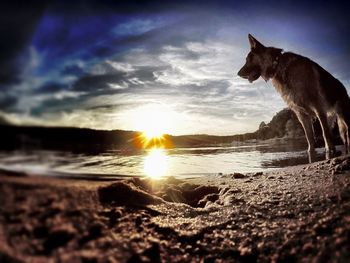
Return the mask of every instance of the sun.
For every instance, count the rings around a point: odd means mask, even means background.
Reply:
[[[148,115],[148,117],[142,124],[143,128],[140,130],[144,133],[143,134],[146,139],[150,140],[154,138],[161,138],[166,132],[167,128],[164,121],[163,116],[157,113],[153,113],[153,114]]]
[[[171,131],[173,127],[172,116],[173,114],[161,107],[153,106],[154,107],[141,108],[136,111],[133,117],[134,126],[133,124],[134,129],[140,132],[140,135],[136,138],[136,142],[139,143],[142,148],[150,149],[155,147],[160,148],[169,148],[169,143],[166,141],[169,136],[167,136]]]
[[[161,105],[151,105],[153,106],[144,107],[137,109],[134,113],[133,119],[134,123],[134,127],[138,130],[144,132],[147,136],[152,137],[156,137],[166,133],[169,133],[173,127],[172,128],[172,124],[173,112]]]

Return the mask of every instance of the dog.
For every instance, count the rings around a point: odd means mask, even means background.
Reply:
[[[309,154],[315,151],[315,142],[313,126],[313,120],[315,117],[319,120],[322,130],[326,153],[330,156],[335,153],[335,148],[331,136],[331,130],[328,121],[328,117],[333,115],[336,119],[338,125],[341,138],[345,146],[346,152],[349,152],[350,148],[349,130],[350,124],[350,100],[344,85],[337,79],[315,62],[306,57],[289,52],[283,52],[282,48],[266,47],[249,34],[250,51],[246,58],[246,64],[238,71],[238,76],[249,80],[251,83],[261,77],[266,81],[271,79],[274,87],[289,107],[296,115],[303,127],[308,144],[308,150]]]

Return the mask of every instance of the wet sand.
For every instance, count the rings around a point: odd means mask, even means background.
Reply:
[[[264,173],[244,174],[236,173],[182,180],[171,177],[161,180],[141,179],[137,178],[113,181],[91,181],[41,177],[33,175],[9,174],[3,173],[0,178],[0,262],[350,262],[350,156],[343,156],[331,160]]]

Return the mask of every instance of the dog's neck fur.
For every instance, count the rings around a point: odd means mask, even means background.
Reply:
[[[273,74],[271,77],[272,81],[275,80],[286,82],[287,78],[288,78],[288,74],[287,72],[290,66],[296,62],[301,56],[295,54],[290,52],[285,52],[278,55],[277,56],[278,58],[274,68]]]
[[[272,77],[272,78],[276,75],[277,71],[277,66],[278,68],[280,58],[282,55],[282,53],[278,54],[275,58],[273,62],[272,68],[274,72],[273,76]]]
[[[265,74],[262,74],[262,78],[267,82],[270,79],[274,78],[276,75],[278,71],[278,67],[282,56],[283,55],[282,51],[279,51],[274,57],[272,64],[272,66],[268,68],[268,69]]]

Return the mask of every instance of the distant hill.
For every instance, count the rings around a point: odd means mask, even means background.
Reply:
[[[2,139],[0,145],[0,149],[6,150],[25,149],[38,149],[61,150],[66,150],[74,152],[94,153],[109,150],[117,150],[132,151],[138,149],[140,136],[140,132],[119,130],[107,131],[76,128],[54,127],[32,127],[7,125],[0,122],[0,128]],[[190,135],[176,136],[166,135],[166,139],[170,142],[167,146],[180,147],[193,147],[229,144],[236,142],[246,142],[250,140],[263,140],[282,137],[295,138],[304,137],[304,133],[302,128],[294,113],[288,109],[284,109],[275,115],[269,123],[262,122],[259,127],[255,132],[228,136],[200,135]],[[321,130],[317,122],[315,122],[315,132],[318,137],[321,137]],[[156,140],[149,144],[149,146],[158,145]],[[337,128],[334,127],[335,135],[337,135]]]
[[[127,146],[132,143],[133,138],[137,136],[138,132],[117,130],[113,131],[107,131],[77,128],[55,127],[36,127],[18,126],[0,125],[2,140],[0,148],[9,150],[20,149],[34,149],[38,148],[42,149],[59,150],[67,150],[79,152],[91,152],[108,150],[113,149],[118,149]]]
[[[275,115],[269,123],[265,124],[265,122],[261,122],[259,128],[256,132],[256,139],[264,140],[274,138],[289,137],[293,138],[300,137],[304,136],[304,132],[302,127],[295,114],[289,109],[285,108],[279,112],[275,114]]]
[[[304,132],[302,127],[295,114],[290,109],[286,108],[279,112],[275,114],[275,115],[270,122],[266,124],[263,122],[259,125],[259,129],[254,133],[254,137],[259,140],[264,140],[274,138],[283,138],[281,137],[290,138],[305,138]],[[323,144],[322,133],[321,126],[316,118],[313,123],[314,130],[316,139],[316,143],[319,145]],[[338,144],[341,144],[337,123],[335,121],[332,123],[332,130],[333,136]]]

